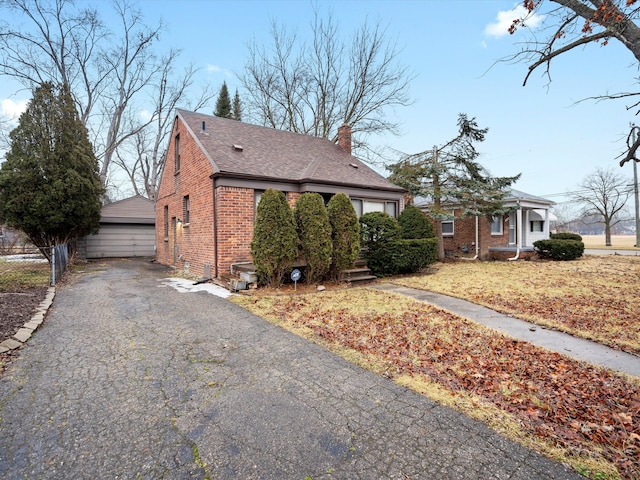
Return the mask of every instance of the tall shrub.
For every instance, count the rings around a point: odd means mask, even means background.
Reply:
[[[327,206],[329,219],[332,230],[332,236],[333,252],[330,272],[334,279],[338,279],[341,271],[353,267],[360,250],[360,230],[357,215],[348,197],[342,193],[338,193],[332,197]]]
[[[322,196],[317,193],[304,193],[297,201],[294,210],[294,216],[296,224],[300,251],[306,262],[306,279],[308,283],[320,280],[328,273],[331,263],[332,248],[331,227],[328,214]]]
[[[383,244],[399,238],[400,234],[400,226],[395,218],[384,212],[370,212],[363,215],[360,219],[360,226],[361,240],[362,244],[368,248],[373,248],[377,245]]]
[[[399,216],[398,221],[401,231],[401,238],[406,239],[418,239],[435,237],[435,233],[433,225],[423,212],[417,207],[413,205],[406,205],[404,209]]]
[[[263,193],[257,208],[257,214],[251,246],[251,252],[254,264],[261,283],[266,283],[273,287],[281,286],[285,273],[290,270],[297,253],[297,236],[294,218],[292,211],[283,192],[270,189]]]

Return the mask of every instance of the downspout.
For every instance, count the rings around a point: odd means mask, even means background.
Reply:
[[[217,279],[218,277],[218,243],[217,212],[216,192],[215,187],[215,178],[212,177],[213,213],[213,220],[214,254],[214,273],[213,277]]]
[[[509,261],[513,261],[518,260],[520,253],[520,242],[522,237],[521,233],[522,223],[522,213],[520,205],[520,201],[518,199],[517,203],[518,207],[517,209],[516,220],[517,225],[516,226],[516,254],[514,257],[506,259]]]
[[[468,258],[462,257],[463,260],[467,260],[472,261],[477,259],[479,255],[479,222],[477,214],[475,217],[475,256],[471,258]]]

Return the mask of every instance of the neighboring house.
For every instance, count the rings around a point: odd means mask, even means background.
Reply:
[[[100,228],[97,234],[84,237],[78,241],[78,255],[82,258],[129,257],[155,257],[156,238],[155,233],[155,207],[153,201],[141,196],[135,196],[104,205],[101,210]]]
[[[404,189],[396,186],[351,155],[351,129],[347,125],[340,128],[338,146],[328,140],[177,109],[156,201],[156,225],[157,261],[206,278],[219,278],[230,273],[233,265],[251,261],[250,248],[257,205],[263,192],[270,188],[283,191],[292,207],[303,192],[316,192],[322,195],[326,203],[336,193],[341,192],[349,196],[358,214],[380,210],[397,216],[404,207]]]
[[[478,217],[470,216],[442,222],[444,250],[447,257],[476,257],[483,259],[527,258],[534,254],[533,243],[538,240],[549,238],[551,220],[555,218],[549,211],[554,202],[528,194],[511,188],[509,194],[504,198],[503,206],[509,212],[489,219],[483,216]],[[429,206],[423,197],[417,197],[414,204],[426,211]],[[451,212],[458,217],[462,212],[453,205]]]

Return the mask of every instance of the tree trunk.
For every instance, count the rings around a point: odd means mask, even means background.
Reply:
[[[609,220],[605,219],[605,244],[606,246],[610,246],[612,245],[611,238],[611,224]]]

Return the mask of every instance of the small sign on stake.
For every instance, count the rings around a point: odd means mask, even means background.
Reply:
[[[291,280],[294,281],[294,290],[297,290],[297,282],[301,277],[301,271],[298,269],[293,269],[291,273]]]

